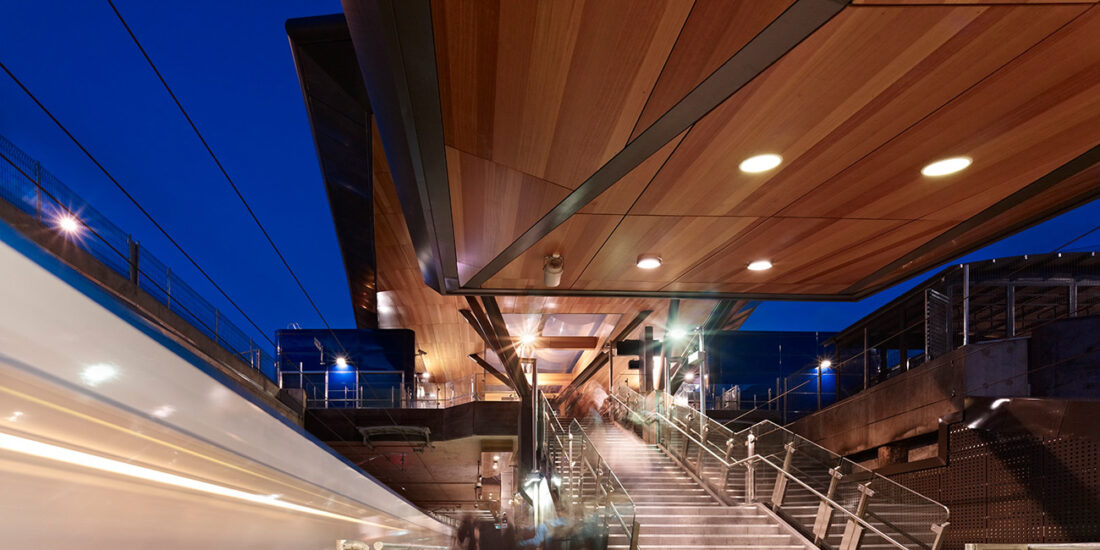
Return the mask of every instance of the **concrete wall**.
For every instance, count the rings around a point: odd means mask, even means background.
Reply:
[[[518,423],[520,408],[520,402],[490,401],[480,401],[439,409],[312,409],[307,411],[305,419],[305,429],[324,441],[362,441],[362,437],[357,428],[362,427],[395,425],[429,427],[432,440],[447,440],[473,436],[515,436],[518,432]]]
[[[853,454],[936,431],[941,423],[956,421],[964,407],[964,398],[969,395],[1006,397],[1026,395],[1027,339],[1013,339],[972,345],[957,350],[872,387],[854,396],[791,423],[790,429],[842,455]]]

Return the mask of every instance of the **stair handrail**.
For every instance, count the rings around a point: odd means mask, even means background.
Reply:
[[[717,439],[746,444],[750,435],[755,436],[757,450],[761,447],[764,437],[779,432],[783,437],[783,445],[775,445],[777,452],[781,453],[787,442],[793,442],[803,455],[808,451],[825,457],[818,460],[823,466],[835,468],[858,480],[868,480],[873,483],[873,488],[878,495],[875,502],[880,502],[884,496],[900,504],[903,500],[918,501],[909,505],[925,507],[928,514],[936,516],[928,522],[932,525],[946,525],[950,518],[950,510],[941,503],[906,487],[886,477],[835,453],[814,442],[768,420],[764,420],[737,432],[733,432],[725,425],[706,416],[702,415],[709,429],[723,434]],[[873,517],[890,526],[890,522],[880,517],[872,506],[865,513]],[[672,406],[673,411],[682,409],[693,415],[700,415],[699,411],[680,406]],[[922,547],[927,548],[931,546],[917,541]],[[900,533],[910,536],[901,529],[897,528]],[[938,513],[933,514],[931,508],[937,509]]]
[[[773,462],[769,456],[765,456],[755,452],[746,457],[732,462],[728,461],[710,449],[706,443],[680,427],[676,422],[658,411],[636,410],[617,394],[621,394],[630,401],[638,403],[644,402],[642,396],[628,387],[624,384],[620,384],[609,395],[619,406],[632,415],[632,421],[637,423],[637,419],[644,419],[663,420],[666,425],[674,428],[700,449],[704,450],[728,470],[732,467],[739,466],[746,469],[746,473],[751,472],[756,464],[764,464],[776,470],[777,474],[777,485],[782,477],[793,481],[818,499],[823,504],[847,517],[850,524],[854,524],[881,537],[884,541],[901,550],[911,550],[911,549],[869,522],[861,515],[866,512],[866,502],[863,498],[858,512],[853,512],[829,496],[822,493],[798,477],[791,471]],[[931,525],[932,532],[936,534],[935,542],[931,545],[931,550],[938,550],[943,538],[943,532],[947,526],[946,515],[949,511],[945,506],[931,499],[902,487],[904,489],[942,507],[945,513],[945,517],[942,523]],[[821,447],[772,423],[766,423],[795,437],[806,441],[816,447]],[[922,543],[899,529],[898,531],[923,547],[927,547]],[[702,469],[700,464],[698,475],[701,481],[707,482],[701,474]],[[834,453],[829,453],[841,460],[848,461]],[[869,488],[870,484],[863,484],[863,488]],[[751,435],[754,440],[755,435],[750,432],[746,438]],[[715,422],[704,415],[704,419]],[[666,452],[672,454],[670,450],[666,448]],[[817,531],[816,523],[813,530]],[[700,414],[696,410],[694,414]],[[730,433],[736,435],[727,428]],[[739,434],[747,430],[742,430]]]
[[[750,433],[756,428],[771,426],[772,432],[778,431],[798,440],[800,447],[811,446],[822,452],[832,456],[836,460],[843,461],[855,469],[860,471],[862,475],[896,488],[899,491],[914,495],[932,505],[941,508],[944,514],[944,522],[950,518],[950,511],[948,507],[937,501],[914,491],[883,475],[867,468],[825,448],[813,441],[795,433],[769,420],[764,420],[737,432],[731,432],[738,436]],[[754,434],[758,439],[766,434]],[[714,422],[720,425],[722,423]]]
[[[639,526],[635,516],[636,504],[617,476],[595,447],[578,421],[574,418],[567,429],[560,424],[556,414],[541,390],[539,396],[545,424],[569,463],[581,465],[582,469],[581,480],[576,480],[571,478],[566,480],[571,491],[575,483],[583,482],[583,468],[587,467],[597,481],[596,487],[607,499],[607,507],[614,514],[628,539],[631,550],[636,550],[639,542]],[[612,497],[612,493],[620,493],[625,500],[622,504],[631,511],[628,523]],[[593,464],[584,454],[587,449],[594,456],[597,463]],[[575,441],[581,449],[571,453],[569,443]],[[600,471],[607,475],[606,479],[600,480]],[[611,482],[610,491],[603,482]],[[579,491],[575,496],[579,499],[584,499]],[[564,441],[562,435],[566,436]]]

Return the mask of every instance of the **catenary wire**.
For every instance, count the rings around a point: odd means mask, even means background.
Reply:
[[[115,186],[159,231],[189,262],[258,332],[265,339],[273,346],[276,345],[258,325],[198,263],[139,202],[74,135],[30,90],[1,60],[0,67],[17,85],[93,163]]]

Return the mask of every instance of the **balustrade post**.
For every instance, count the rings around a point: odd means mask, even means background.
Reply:
[[[819,505],[813,529],[814,541],[818,545],[826,539],[833,512],[832,506],[823,499]],[[833,468],[828,471],[831,477],[829,486],[826,495],[828,499],[833,500],[835,495],[838,484],[843,475],[838,468]]]
[[[139,285],[139,262],[140,248],[139,243],[135,242],[130,236],[127,236],[129,258],[128,260],[129,266],[128,274],[130,283],[136,286]]]
[[[696,467],[696,472],[699,477],[702,478],[703,469],[704,449],[709,431],[709,426],[704,426],[702,433],[700,433],[700,442],[697,454]]]
[[[756,436],[750,433],[747,437],[746,445],[747,445],[745,484],[745,494],[746,504],[751,504],[755,499],[755,475],[756,459],[751,457],[756,456],[755,447]]]
[[[849,517],[840,545],[839,550],[857,550],[861,544],[864,528],[857,520]],[[861,519],[865,516],[869,498],[874,495],[874,491],[870,488],[870,484],[859,485],[860,497],[855,516]]]
[[[680,455],[681,460],[686,462],[687,454],[689,450],[690,442],[690,438],[684,435],[682,449]],[[689,415],[689,424],[687,430],[690,434],[690,412]]]
[[[946,529],[950,523],[946,522],[941,524],[932,524],[931,529],[936,535],[930,550],[939,550],[942,546],[943,541]]]
[[[723,475],[722,488],[724,492],[728,484],[731,467],[732,451],[735,444],[734,440],[731,438],[727,440],[724,460],[726,464]]]
[[[784,498],[788,480],[787,472],[789,471],[795,450],[794,442],[788,442],[785,446],[786,452],[781,471],[777,473],[776,481],[773,489],[772,500],[772,505],[773,511],[777,511],[782,504]]]

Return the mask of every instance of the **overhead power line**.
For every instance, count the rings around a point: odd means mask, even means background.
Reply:
[[[130,37],[193,131],[229,185],[286,269],[327,329],[332,330],[325,317],[268,232],[203,135],[145,49],[112,0],[107,0],[107,2]]]
[[[125,30],[177,107],[248,213],[322,322],[346,357],[349,353],[307,290],[254,211],[197,126],[147,52],[112,0],[106,0]],[[414,454],[434,482],[436,477],[419,454]],[[382,409],[392,425],[400,425],[387,409]],[[405,442],[411,444],[405,434]],[[346,418],[346,413],[341,412]]]
[[[275,343],[271,339],[257,324],[197,262],[140,203],[75,136],[29,89],[1,60],[0,67],[17,85],[51,120],[93,163],[160,232],[190,263],[260,334],[264,338],[274,347]]]

